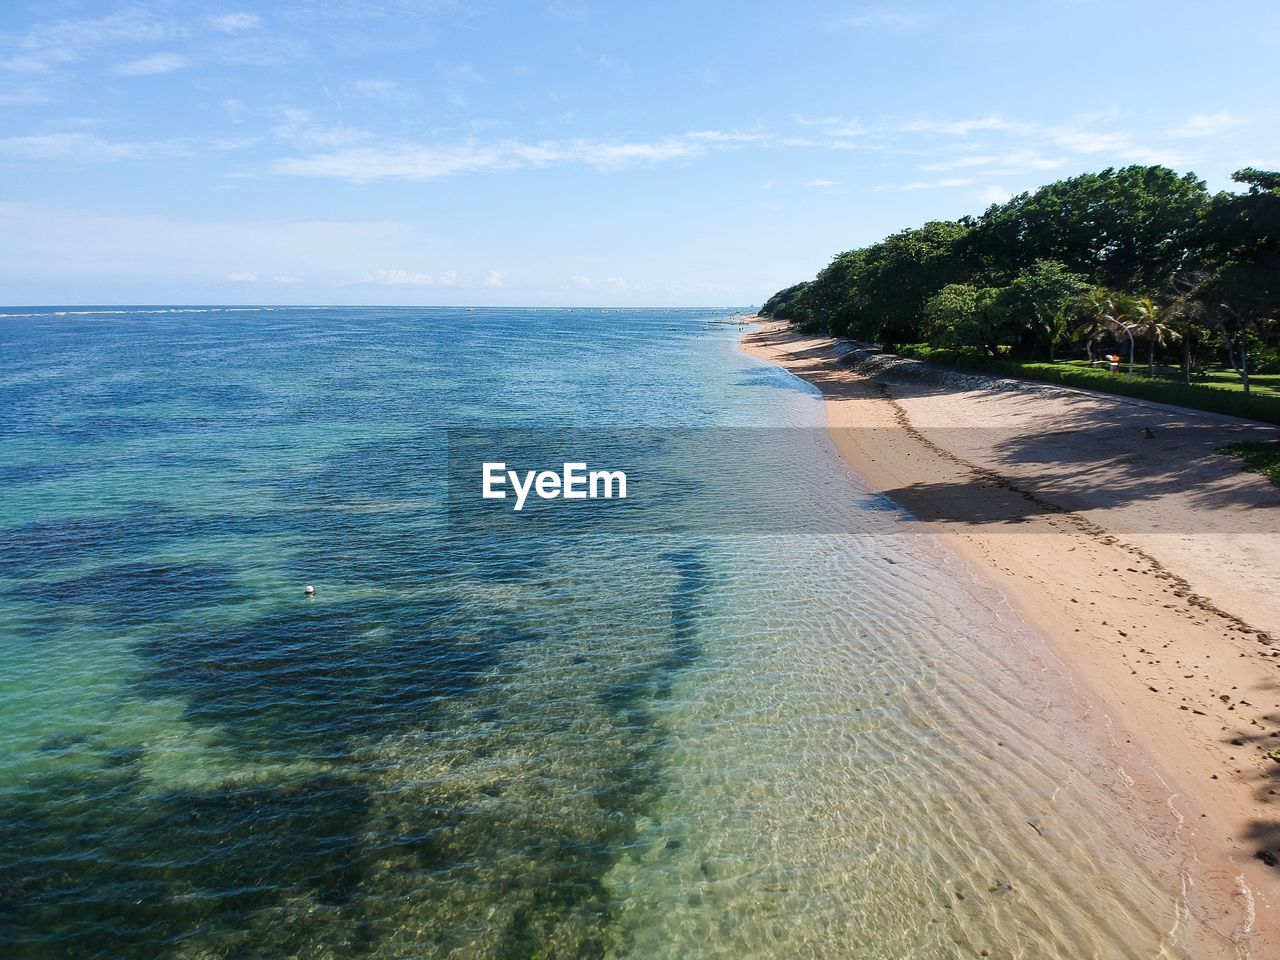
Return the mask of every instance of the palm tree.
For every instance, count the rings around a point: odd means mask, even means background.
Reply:
[[[1071,319],[1078,311],[1077,305],[1069,301],[1060,304],[1054,309],[1036,306],[1036,316],[1042,333],[1048,345],[1048,358],[1050,363],[1056,362],[1056,348],[1069,332]]]
[[[1091,365],[1094,361],[1093,347],[1108,325],[1119,326],[1124,318],[1127,305],[1122,295],[1113,292],[1103,287],[1094,287],[1081,297],[1077,304],[1077,308],[1086,319],[1075,331],[1075,336],[1086,336],[1086,350]]]
[[[1133,313],[1138,322],[1139,332],[1147,338],[1149,347],[1149,376],[1155,378],[1155,357],[1157,348],[1166,346],[1171,342],[1181,339],[1181,334],[1171,326],[1166,323],[1163,308],[1150,297],[1144,296],[1135,299],[1132,304]]]

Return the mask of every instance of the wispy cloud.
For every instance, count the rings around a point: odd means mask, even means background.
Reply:
[[[37,85],[25,85],[0,91],[0,105],[31,105],[47,103],[53,99],[50,94]]]
[[[928,172],[944,172],[963,169],[981,170],[984,175],[998,175],[1005,172],[1025,172],[1039,170],[1052,170],[1063,165],[1063,158],[1043,155],[1033,150],[1017,149],[995,153],[951,155],[941,160],[920,164],[918,169]]]
[[[1182,123],[1167,131],[1164,136],[1173,139],[1197,139],[1216,136],[1247,124],[1246,118],[1229,112],[1219,112],[1210,114],[1194,114],[1186,118]]]
[[[1018,126],[996,115],[984,117],[952,121],[915,120],[900,125],[896,128],[899,133],[919,133],[935,135],[964,137],[979,131],[1002,130],[1014,129]]]
[[[395,104],[407,103],[414,98],[395,81],[384,79],[366,78],[353,81],[352,86],[362,96],[372,100]]]
[[[117,53],[131,45],[162,42],[188,32],[180,23],[139,7],[130,7],[114,14],[99,18],[64,18],[35,25],[25,34],[10,40],[11,55],[0,59],[0,64],[9,69],[30,72],[44,72],[97,53]]]
[[[917,29],[926,25],[934,19],[934,13],[927,11],[906,11],[877,6],[867,8],[836,18],[837,23],[847,26],[863,28],[881,28],[897,30],[908,30]]]
[[[483,281],[483,285],[490,288],[502,288],[505,284],[505,274],[496,270],[489,270]]]
[[[123,76],[143,76],[167,74],[185,68],[188,64],[188,60],[184,55],[175,53],[160,53],[118,65],[113,71],[117,74]]]
[[[979,199],[987,206],[1004,203],[1012,197],[1012,193],[1002,186],[993,184],[983,188],[979,193]]]
[[[600,290],[617,292],[629,289],[630,285],[623,276],[612,276],[599,280],[583,275],[576,275],[569,278],[569,286],[574,289],[583,291]]]
[[[248,63],[268,63],[296,57],[307,45],[293,36],[272,36],[261,31],[262,17],[252,12],[233,12],[201,18],[182,17],[167,4],[133,3],[103,17],[65,17],[32,24],[25,33],[0,34],[0,70],[48,75],[65,70],[80,62],[103,60],[107,63],[146,53],[138,59],[126,60],[114,70],[127,76],[169,72],[187,64],[176,62],[179,54],[163,52],[147,53],[146,46],[191,46],[199,62]]]
[[[296,146],[307,147],[333,147],[344,146],[370,139],[371,135],[366,132],[339,125],[326,124],[316,119],[310,111],[290,107],[279,112],[281,119],[272,132],[280,139]]]
[[[1112,111],[1083,115],[1063,123],[1049,124],[1016,120],[994,113],[956,119],[922,118],[865,126],[837,115],[793,118],[795,123],[817,133],[779,141],[789,146],[829,149],[873,149],[895,156],[915,158],[915,167],[927,173],[965,172],[967,176],[909,182],[891,189],[918,190],[969,185],[978,179],[1014,177],[1060,169],[1084,162],[1095,164],[1162,164],[1179,169],[1192,165],[1197,158],[1176,146],[1194,139],[1208,139],[1246,123],[1241,117],[1226,113],[1193,115],[1165,130],[1126,128],[1119,113]],[[852,125],[858,137],[845,136]]]
[[[365,275],[364,282],[392,286],[431,286],[436,282],[431,274],[407,271],[402,269],[392,269],[382,268]]]
[[[133,159],[160,154],[173,155],[182,151],[173,141],[150,142],[114,142],[89,134],[64,132],[4,138],[0,140],[0,153],[13,157],[32,159],[52,159],[69,158],[89,162],[96,162],[125,159]]]
[[[213,29],[227,33],[237,33],[254,30],[261,26],[262,20],[258,14],[250,12],[235,12],[211,17],[206,21]]]
[[[585,5],[579,3],[553,2],[545,6],[543,12],[549,18],[573,22],[587,21],[591,16],[591,9]]]
[[[237,150],[254,144],[254,139],[181,138],[153,141],[114,141],[82,132],[56,132],[45,134],[0,138],[0,154],[19,159],[39,160],[60,159],[89,163],[185,156],[216,150],[223,151]]]
[[[915,182],[901,185],[896,188],[901,191],[911,191],[953,188],[971,185],[976,182],[974,178],[943,178],[935,180]]]
[[[226,275],[226,280],[235,283],[254,283],[258,281],[258,273],[255,271],[241,271],[230,273]]]
[[[491,142],[470,141],[456,144],[428,145],[409,143],[356,147],[275,161],[274,171],[287,175],[332,177],[362,182],[384,179],[423,181],[459,174],[576,164],[603,170],[617,169],[634,164],[677,160],[697,157],[711,150],[729,149],[759,139],[759,135],[703,130],[653,141],[622,141],[585,139],[551,140],[528,143],[514,139]]]

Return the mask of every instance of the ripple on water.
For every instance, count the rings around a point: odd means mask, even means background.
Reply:
[[[734,331],[706,330],[707,312],[283,310],[33,315],[0,323],[0,439],[0,617],[8,645],[0,711],[0,935],[22,958],[129,957],[856,957],[860,958],[1236,956],[1225,939],[1181,894],[1191,865],[1169,822],[1147,805],[1142,772],[1092,733],[1086,698],[1063,698],[1053,658],[928,541],[893,535],[901,512],[847,476],[820,432],[821,408],[810,388],[737,352]],[[650,461],[676,503],[608,536],[514,536],[447,518],[442,457],[445,428],[542,427],[624,427],[609,441]],[[527,450],[551,449],[566,436],[532,431]],[[730,491],[765,516],[720,509]],[[738,535],[750,520],[787,536]],[[857,536],[801,535],[834,526]]]

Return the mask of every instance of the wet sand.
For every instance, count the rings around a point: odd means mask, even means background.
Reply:
[[[987,378],[959,378],[951,385],[887,373],[867,374],[839,360],[839,344],[828,337],[797,334],[778,322],[760,321],[743,339],[744,349],[815,384],[825,396],[828,429],[843,458],[873,487],[904,506],[983,577],[999,587],[1019,615],[1044,634],[1080,682],[1104,704],[1112,734],[1141,749],[1176,793],[1170,803],[1183,821],[1212,894],[1238,896],[1255,917],[1247,942],[1253,957],[1280,955],[1280,869],[1258,856],[1280,858],[1280,766],[1270,755],[1280,741],[1280,490],[1213,450],[1234,440],[1280,438],[1280,430],[1229,418],[1057,388],[996,390]]]

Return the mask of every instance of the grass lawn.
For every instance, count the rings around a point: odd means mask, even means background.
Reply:
[[[1137,398],[1194,409],[1280,424],[1280,375],[1262,375],[1253,380],[1254,389],[1248,398],[1244,395],[1238,379],[1232,371],[1216,371],[1187,384],[1174,377],[1147,377],[1145,367],[1135,364],[1135,374],[1113,373],[1104,368],[1091,368],[1087,361],[1023,362],[1004,357],[991,358],[963,352],[913,345],[896,348],[902,356],[1005,376],[1060,384],[1065,386]]]
[[[1264,442],[1247,442],[1229,445],[1219,448],[1217,453],[1239,457],[1242,461],[1241,468],[1260,473],[1266,477],[1274,484],[1280,487],[1280,441]]]
[[[1218,369],[1193,376],[1191,385],[1243,392],[1243,386],[1238,375],[1231,369]],[[1251,391],[1258,395],[1280,396],[1280,374],[1270,373],[1250,375]],[[1180,374],[1161,374],[1158,367],[1157,379],[1179,383],[1183,382]],[[1146,365],[1142,363],[1135,363],[1134,376],[1149,379]],[[1091,369],[1087,360],[1068,360],[1065,364],[1085,369]],[[1121,373],[1127,370],[1127,363],[1122,362],[1120,366]]]

